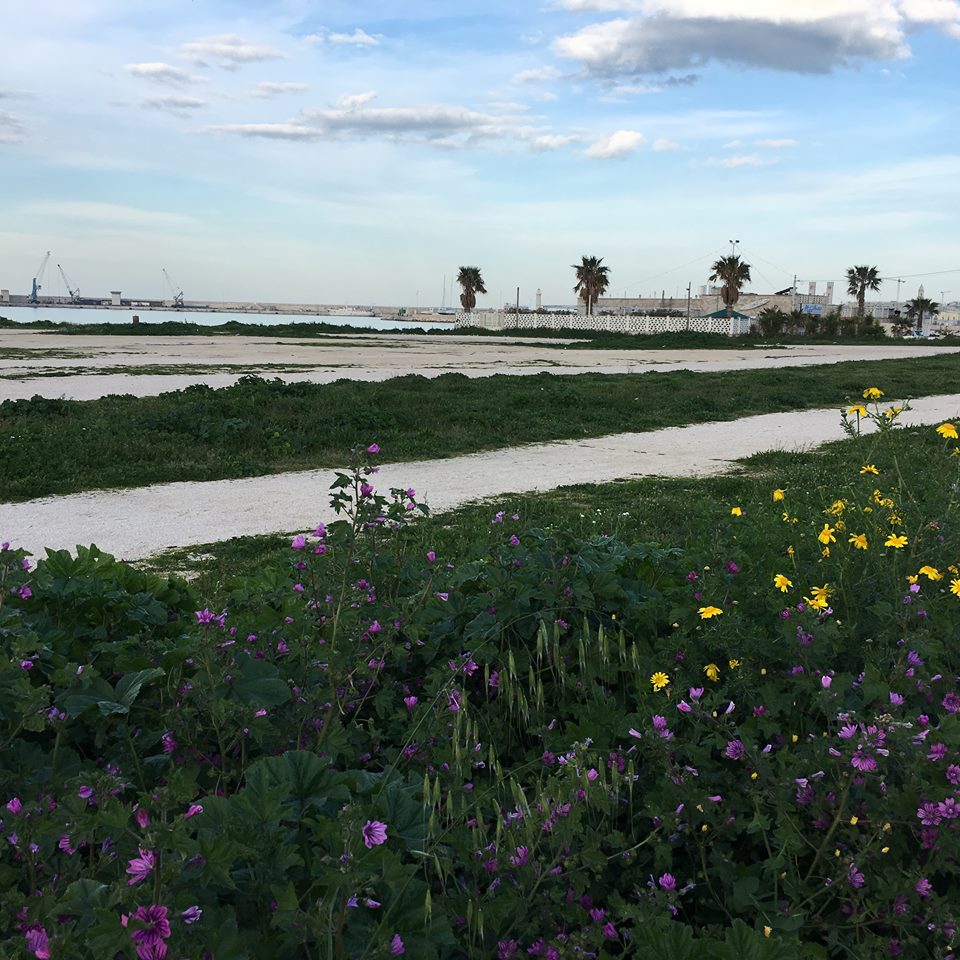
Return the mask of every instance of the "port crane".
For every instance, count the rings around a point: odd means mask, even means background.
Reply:
[[[166,281],[173,295],[173,305],[181,307],[183,306],[183,293],[182,289],[178,291],[177,285],[173,281],[168,272],[165,268],[161,268]]]
[[[70,282],[61,265],[58,262],[57,267],[59,271],[72,302],[77,303],[80,298],[80,290],[71,286]]]
[[[39,297],[44,273],[51,255],[49,250],[47,251],[39,267],[35,273],[32,283],[32,288],[30,296],[30,302],[35,304],[39,302]]]

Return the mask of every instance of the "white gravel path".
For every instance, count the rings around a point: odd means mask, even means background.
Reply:
[[[701,476],[727,471],[734,460],[767,450],[804,450],[842,437],[837,409],[753,416],[736,421],[705,423],[644,433],[627,433],[586,440],[531,445],[448,459],[386,464],[376,478],[378,488],[411,487],[437,512],[475,500],[510,493],[531,493],[579,483],[604,482],[639,476]],[[168,483],[138,489],[98,491],[0,506],[0,538],[40,555],[44,548],[62,549],[92,543],[119,557],[133,561],[167,549],[224,540],[235,536],[305,530],[334,518],[328,506],[328,490],[335,471],[324,469],[225,481]],[[960,415],[960,394],[917,399],[903,422],[934,424]]]
[[[779,348],[732,347],[728,350],[643,350],[641,337],[635,350],[556,349],[542,341],[456,336],[339,336],[326,340],[299,340],[262,337],[121,337],[44,334],[28,331],[0,331],[0,401],[36,396],[85,400],[115,394],[150,396],[200,383],[215,387],[231,385],[245,372],[292,381],[327,383],[342,379],[377,381],[410,374],[432,377],[454,372],[473,378],[506,375],[607,373],[632,374],[654,371],[716,371],[789,367],[862,360],[897,359],[960,351],[957,347],[891,342],[874,346],[802,345]],[[264,364],[308,364],[308,368],[284,371],[266,368]],[[5,349],[39,352],[27,359],[2,356]],[[198,367],[169,373],[145,373],[150,367]],[[240,371],[208,373],[227,364],[242,367]],[[84,356],[49,356],[51,349]],[[122,367],[141,368],[135,375],[118,371]]]

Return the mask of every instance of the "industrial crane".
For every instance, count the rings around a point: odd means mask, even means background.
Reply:
[[[70,283],[61,265],[57,263],[57,267],[64,282],[66,288],[71,299],[74,303],[78,302],[80,297],[80,292],[79,288],[73,288]]]
[[[162,271],[173,296],[173,305],[181,307],[183,306],[183,293],[182,289],[178,291],[177,286],[173,281],[168,272],[164,267]]]
[[[35,304],[39,302],[39,297],[44,273],[51,255],[48,250],[39,267],[36,272],[32,282],[32,288],[30,298],[30,302]]]

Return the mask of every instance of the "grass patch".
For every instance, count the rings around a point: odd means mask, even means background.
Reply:
[[[243,379],[236,385],[218,390],[199,385],[154,397],[109,396],[89,402],[36,398],[0,404],[0,499],[7,502],[99,488],[140,486],[154,482],[235,478],[341,464],[346,450],[376,438],[391,461],[444,457],[533,442],[590,437],[788,410],[840,406],[860,393],[865,383],[884,382],[889,397],[909,397],[955,391],[960,357],[943,354],[927,358],[834,364],[799,369],[710,373],[673,372],[638,375],[498,376],[476,380],[454,373],[431,379],[411,375],[378,383],[342,381],[324,385]]]
[[[838,477],[856,476],[862,463],[875,461],[883,473],[898,475],[902,464],[925,462],[941,455],[942,443],[929,427],[900,429],[887,443],[885,454],[878,459],[876,436],[834,442],[809,452],[769,451],[741,460],[735,473],[703,478],[674,478],[652,477],[601,484],[580,484],[538,494],[507,494],[420,519],[412,530],[411,551],[432,551],[454,564],[482,552],[499,534],[491,519],[499,512],[520,515],[523,527],[568,532],[579,538],[612,537],[628,542],[646,541],[689,549],[701,548],[720,533],[716,520],[719,504],[726,515],[733,506],[770,500],[773,488],[784,488],[791,513],[814,509],[832,496]],[[257,574],[284,555],[294,531],[274,535],[241,537],[166,551],[135,565],[163,574],[188,576],[200,594],[222,604],[235,580]]]

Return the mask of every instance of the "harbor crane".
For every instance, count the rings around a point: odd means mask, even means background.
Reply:
[[[32,287],[29,302],[34,304],[39,303],[39,297],[44,273],[51,255],[49,250],[47,251],[39,267],[35,273],[32,283]]]
[[[183,293],[182,289],[178,290],[177,286],[173,281],[168,272],[165,268],[161,268],[166,281],[173,295],[173,306],[183,307]]]
[[[71,286],[70,282],[61,265],[58,262],[57,267],[59,271],[72,302],[77,303],[80,298],[80,290]]]

